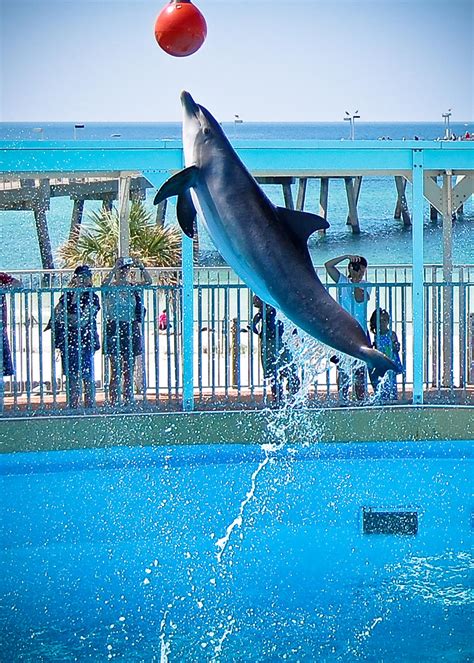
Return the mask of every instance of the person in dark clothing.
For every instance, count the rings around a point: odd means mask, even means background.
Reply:
[[[277,312],[275,308],[265,304],[256,294],[253,299],[253,304],[258,309],[252,320],[252,331],[260,337],[260,355],[264,377],[270,381],[272,397],[278,403],[283,397],[283,387],[282,380],[286,379],[288,390],[291,394],[295,394],[301,385],[291,353],[283,341],[284,324],[276,318]]]
[[[7,291],[23,287],[21,281],[10,275],[4,272],[0,272],[0,306],[1,310],[0,314],[1,318],[2,343],[0,361],[0,379],[3,383],[3,377],[14,375],[14,366],[8,336],[8,326],[7,303],[5,293]],[[3,384],[0,388],[3,389]]]
[[[72,278],[68,286],[68,291],[61,295],[60,299],[46,328],[52,330],[54,348],[60,351],[63,374],[66,378],[67,401],[70,408],[79,408],[82,391],[84,396],[84,406],[89,409],[95,405],[94,354],[100,347],[96,318],[101,306],[96,292],[92,292],[92,273],[88,265],[79,265],[75,270]]]

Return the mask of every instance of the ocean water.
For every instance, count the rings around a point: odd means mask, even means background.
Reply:
[[[244,122],[240,124],[222,122],[222,127],[230,139],[235,138],[253,140],[303,140],[307,139],[324,140],[349,139],[349,126],[346,122],[316,123],[264,123]],[[83,129],[76,129],[76,140],[146,140],[181,139],[181,123],[112,123],[86,123]],[[373,123],[355,122],[355,138],[362,140],[370,140],[382,138],[401,139],[412,139],[416,136],[421,139],[434,140],[444,135],[444,128],[442,122],[418,123]],[[31,140],[39,138],[45,140],[74,140],[74,123],[44,123],[39,122],[0,123],[0,140]],[[474,123],[451,123],[451,130],[458,136],[464,135],[466,131],[474,133]]]
[[[365,177],[362,184],[358,208],[361,231],[360,235],[353,235],[347,224],[347,200],[343,180],[330,180],[328,218],[331,227],[324,236],[315,236],[310,241],[310,250],[315,264],[320,265],[333,256],[345,253],[355,253],[365,255],[371,265],[411,263],[412,230],[404,228],[402,221],[393,218],[397,196],[393,177]],[[33,213],[26,211],[0,211],[2,241],[0,247],[0,267],[7,270],[37,268],[41,266]],[[223,127],[230,140],[263,140],[348,139],[348,123],[255,123],[245,122],[241,124],[224,123]],[[84,128],[76,130],[76,140],[181,140],[181,123],[86,123]],[[415,136],[427,140],[435,140],[443,135],[442,123],[361,123],[356,123],[356,139],[411,139]],[[18,141],[35,139],[50,140],[73,140],[75,126],[71,123],[38,123],[0,123],[0,140]],[[455,221],[453,232],[453,258],[456,264],[474,264],[474,204],[472,198],[464,206],[464,214]],[[67,198],[51,199],[48,222],[53,252],[67,239],[73,203]],[[432,222],[429,218],[429,205],[425,204],[424,261],[429,264],[442,262],[442,220]],[[218,265],[223,264],[210,239],[202,228],[200,240],[200,260],[203,265]],[[306,210],[318,212],[319,180],[311,180],[308,186]],[[270,199],[277,204],[284,205],[281,187],[274,185],[263,186]],[[461,123],[450,125],[456,136],[473,131],[473,126]],[[91,211],[100,207],[100,203],[88,200],[85,205],[84,224]],[[176,224],[174,200],[170,203],[167,215],[167,223]],[[153,215],[155,211],[153,204],[154,189],[147,192],[146,206]],[[411,186],[407,184],[407,201],[411,208]],[[293,185],[293,195],[296,200],[297,185]]]

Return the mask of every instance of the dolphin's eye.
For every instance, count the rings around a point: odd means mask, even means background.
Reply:
[[[206,126],[203,130],[203,133],[206,134],[206,135],[210,133],[210,129],[207,127]]]

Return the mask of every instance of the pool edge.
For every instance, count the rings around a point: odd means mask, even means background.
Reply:
[[[130,446],[238,443],[259,443],[269,440],[268,422],[278,422],[276,411],[242,411],[172,413],[101,414],[57,417],[34,417],[0,420],[0,453],[7,453]],[[305,427],[314,427],[314,442],[364,442],[412,440],[474,439],[474,406],[433,406],[418,406],[368,407],[299,410],[298,417],[305,417]],[[296,431],[287,438],[290,443],[298,441],[299,426],[297,420],[291,428]]]

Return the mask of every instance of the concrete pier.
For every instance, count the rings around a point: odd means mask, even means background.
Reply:
[[[0,173],[0,210],[15,210],[20,211],[31,210],[34,215],[42,266],[45,269],[54,269],[54,264],[47,218],[47,213],[50,207],[50,199],[57,197],[69,197],[73,202],[69,238],[71,239],[78,235],[82,222],[84,203],[87,199],[101,201],[104,209],[111,210],[114,200],[118,200],[120,185],[120,176],[114,177],[114,174],[99,175],[93,174],[80,178],[76,172],[58,173],[55,177],[44,176],[40,174],[34,177],[13,177],[4,173]],[[146,189],[152,187],[151,183],[139,174],[134,177],[130,177],[129,200],[144,199],[146,195]]]

